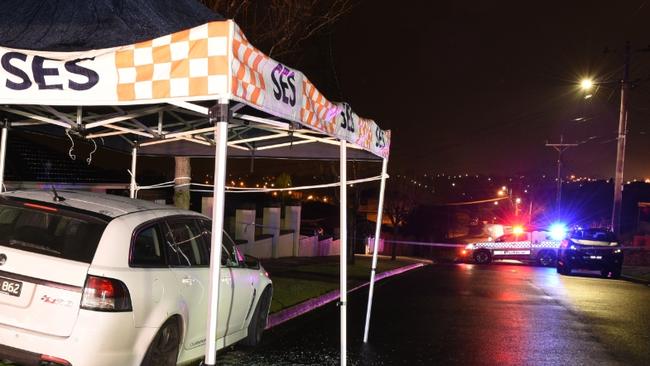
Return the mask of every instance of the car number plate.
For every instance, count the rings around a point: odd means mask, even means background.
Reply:
[[[5,294],[17,297],[19,297],[21,293],[23,283],[19,281],[12,280],[0,277],[0,294]]]
[[[602,259],[602,256],[591,255],[590,254],[589,259]]]

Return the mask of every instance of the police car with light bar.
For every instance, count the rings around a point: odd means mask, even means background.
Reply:
[[[507,234],[500,237],[494,241],[471,243],[466,246],[461,252],[461,257],[466,261],[472,261],[478,264],[488,264],[495,260],[510,259],[536,263],[542,266],[554,266],[557,258],[557,252],[566,231],[562,225],[553,225],[549,231],[538,231],[524,232],[523,227],[515,227],[511,234]]]

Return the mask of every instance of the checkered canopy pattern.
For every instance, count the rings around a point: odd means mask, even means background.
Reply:
[[[273,114],[282,114],[281,117],[301,123],[329,135],[344,139],[355,144],[380,156],[387,157],[389,148],[390,136],[389,131],[382,131],[373,120],[361,118],[353,113],[355,124],[355,130],[341,129],[343,104],[330,102],[300,71],[292,70],[295,74],[300,74],[295,78],[302,80],[301,85],[302,94],[298,96],[300,101],[293,109],[281,111],[273,108],[270,100],[273,86],[268,85],[265,76],[276,62],[254,47],[246,38],[243,32],[235,25],[232,46],[233,59],[232,66],[232,94],[237,97]]]
[[[232,80],[232,94],[242,99],[249,101],[259,106],[264,105],[265,90],[266,86],[262,73],[262,64],[271,59],[251,45],[239,27],[236,27],[234,33],[232,51],[233,49]]]
[[[193,97],[222,94],[227,87],[227,76],[229,72],[228,55],[229,22],[211,22],[204,25],[133,45],[120,48],[116,51],[115,60],[118,76],[117,93],[119,101],[133,101],[142,100]]]

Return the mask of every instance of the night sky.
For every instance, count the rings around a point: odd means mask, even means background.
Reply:
[[[385,2],[364,0],[339,23],[331,36],[324,37],[306,49],[314,56],[297,64],[331,99],[348,101],[359,115],[374,119],[384,128],[394,130],[390,170],[421,173],[554,174],[556,153],[543,144],[548,140],[555,143],[563,133],[566,142],[588,141],[565,154],[565,173],[606,178],[614,175],[619,106],[618,85],[599,87],[593,98],[586,100],[576,85],[584,75],[592,75],[598,81],[618,81],[622,75],[622,50],[627,39],[636,50],[650,45],[650,5],[641,0],[618,2],[607,1],[533,2],[511,1],[400,1],[384,7]],[[646,78],[632,92],[628,129],[626,179],[650,177],[650,52],[632,54],[631,79]]]

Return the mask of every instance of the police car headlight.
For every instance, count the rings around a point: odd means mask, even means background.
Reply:
[[[614,254],[618,254],[622,252],[622,250],[620,249],[615,249],[614,252]]]
[[[577,250],[578,248],[578,247],[574,245],[570,245],[569,248],[569,249],[573,250]]]
[[[464,248],[467,250],[474,250],[475,248],[474,244],[469,244]]]

